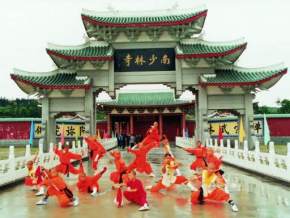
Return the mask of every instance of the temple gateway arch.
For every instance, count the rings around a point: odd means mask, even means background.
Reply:
[[[38,94],[42,107],[42,130],[45,149],[49,148],[48,143],[56,141],[55,119],[65,113],[76,113],[85,117],[85,129],[88,134],[96,134],[96,115],[95,96],[102,91],[106,91],[114,99],[116,89],[129,84],[163,84],[173,88],[177,98],[184,90],[191,90],[196,96],[195,108],[196,120],[196,138],[204,141],[209,137],[208,114],[214,111],[221,110],[235,111],[243,120],[247,140],[251,143],[251,133],[250,127],[253,121],[253,109],[252,102],[256,91],[270,88],[287,72],[287,68],[280,64],[261,68],[244,68],[234,64],[246,48],[247,44],[243,39],[221,42],[211,42],[203,40],[200,35],[208,12],[205,7],[182,10],[181,9],[145,12],[102,12],[83,10],[81,16],[88,38],[84,44],[75,46],[67,46],[48,44],[46,51],[58,68],[49,72],[28,72],[23,70],[15,69],[11,77],[26,94]]]

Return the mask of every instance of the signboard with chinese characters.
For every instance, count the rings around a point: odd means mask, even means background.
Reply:
[[[151,49],[116,49],[114,52],[114,72],[122,72],[145,71],[175,71],[175,53],[174,48],[155,48]]]
[[[56,124],[56,136],[58,137],[61,135],[62,125],[64,129],[64,136],[67,138],[78,138],[83,136],[85,132],[85,125],[83,124]],[[36,123],[35,126],[35,138],[40,138],[41,136],[41,125],[40,123]]]
[[[209,122],[209,132],[211,136],[218,136],[219,128],[220,125],[223,133],[223,136],[238,136],[239,132],[239,123],[236,121],[215,121],[213,122]],[[263,120],[254,120],[253,125],[251,128],[251,131],[253,135],[258,136],[262,136],[263,134]]]

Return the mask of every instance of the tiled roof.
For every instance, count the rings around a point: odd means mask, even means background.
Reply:
[[[242,53],[246,47],[247,43],[243,39],[239,40],[224,42],[210,42],[201,40],[193,39],[189,39],[187,40],[182,40],[178,46],[177,45],[176,54],[176,58],[179,59],[205,58],[213,58],[224,57],[230,55],[237,54],[233,57],[231,57],[231,62],[235,62]]]
[[[186,10],[177,9],[175,10],[169,10],[143,11],[121,12],[117,11],[111,12],[102,12],[87,10],[82,10],[82,17],[83,21],[86,21],[98,26],[124,27],[147,27],[170,26],[175,26],[190,23],[197,20],[202,17],[205,17],[207,13],[207,9],[204,7],[199,8]]]
[[[61,70],[56,70],[49,72],[43,72],[33,73],[14,69],[14,74],[11,74],[11,78],[16,82],[20,82],[37,87],[43,89],[88,89],[91,87],[90,83],[90,79],[87,77],[78,77],[76,72],[65,71]]]
[[[257,85],[268,81],[274,78],[280,77],[287,73],[287,68],[282,65],[276,65],[271,67],[259,68],[244,68],[233,66],[232,67],[216,69],[214,74],[201,76],[200,84],[207,86],[233,86],[237,85],[246,86]]]
[[[187,101],[179,100],[175,99],[174,94],[173,92],[145,92],[143,93],[118,93],[115,101],[103,102],[104,105],[108,105],[127,106],[151,106],[170,105],[174,105],[190,103]]]
[[[63,59],[70,60],[91,61],[111,61],[112,59],[113,52],[111,47],[105,42],[91,41],[88,42],[82,45],[76,46],[63,46],[51,44],[48,45],[47,52],[50,56],[56,56]]]

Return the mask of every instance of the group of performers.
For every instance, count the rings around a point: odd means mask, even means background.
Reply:
[[[162,190],[170,191],[177,185],[184,185],[190,189],[191,193],[191,204],[203,204],[208,201],[221,202],[228,202],[233,212],[237,212],[238,208],[231,198],[227,188],[227,184],[221,168],[222,160],[214,154],[213,150],[204,146],[198,140],[196,148],[185,148],[184,150],[196,157],[190,167],[192,171],[192,178],[187,178],[182,175],[179,168],[181,165],[176,159],[171,151],[168,139],[165,134],[160,138],[158,131],[158,123],[154,122],[147,132],[145,138],[139,143],[132,148],[128,148],[128,152],[134,154],[134,158],[131,163],[127,164],[118,150],[114,150],[109,153],[115,166],[115,170],[110,173],[110,179],[112,183],[112,189],[116,192],[115,197],[113,202],[119,207],[124,206],[124,199],[140,206],[139,211],[149,210],[146,191],[155,192]],[[60,163],[55,167],[49,170],[39,166],[34,170],[34,166],[37,161],[37,156],[32,160],[27,162],[28,175],[25,180],[25,184],[32,187],[37,191],[36,196],[45,195],[42,199],[35,204],[39,205],[44,205],[48,203],[48,198],[55,195],[58,200],[59,205],[63,207],[70,206],[77,206],[79,201],[65,181],[62,175],[68,176],[72,174],[78,175],[78,180],[76,186],[81,193],[88,193],[92,196],[96,196],[100,191],[98,182],[107,170],[107,166],[98,171],[98,161],[108,153],[101,143],[92,136],[87,136],[85,140],[88,146],[94,174],[89,176],[85,171],[82,162],[82,155],[70,152],[68,145],[59,150],[55,145],[54,152],[58,157]],[[161,170],[162,177],[155,184],[144,187],[143,182],[136,177],[136,172],[146,174],[149,176],[155,177],[150,163],[147,158],[151,150],[160,146],[161,143],[163,145],[164,153]],[[80,164],[77,169],[71,162],[77,160]]]

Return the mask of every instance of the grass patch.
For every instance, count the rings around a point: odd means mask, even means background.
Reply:
[[[274,145],[274,149],[276,154],[283,155],[287,155],[287,146],[285,145]],[[260,151],[264,153],[269,153],[269,145],[260,145]]]
[[[8,159],[9,153],[9,147],[0,147],[0,160]],[[24,156],[25,154],[25,150],[26,150],[25,146],[18,146],[14,148],[15,150],[15,157],[17,157]],[[38,147],[32,147],[31,149],[31,153],[34,154],[38,151]]]

